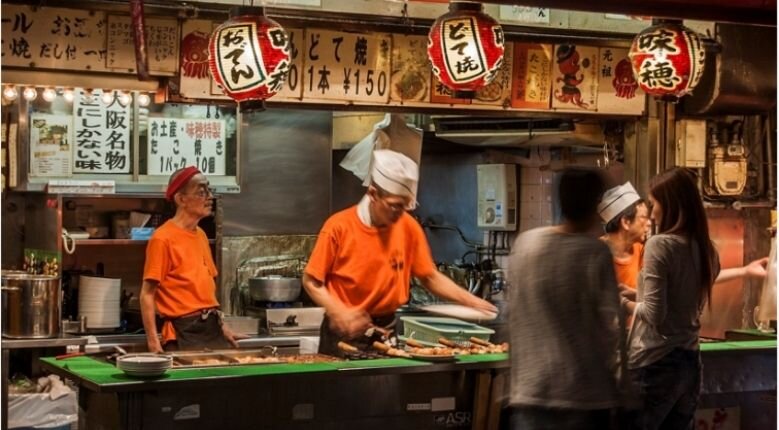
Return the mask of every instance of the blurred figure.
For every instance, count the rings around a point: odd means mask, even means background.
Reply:
[[[639,275],[637,299],[624,294],[621,303],[626,310],[635,316],[629,339],[629,361],[630,375],[644,404],[634,424],[637,429],[692,429],[701,384],[701,368],[699,346],[699,319],[705,304],[710,300],[712,287],[720,269],[718,255],[710,239],[706,216],[693,174],[685,169],[675,168],[654,177],[650,183],[649,201],[652,207],[651,216],[657,228],[657,234],[648,239],[644,253],[644,266]]]
[[[510,403],[513,408],[512,428],[525,430],[544,429],[601,430],[610,428],[611,411],[617,406],[619,398],[615,368],[618,341],[619,297],[610,250],[604,242],[589,234],[599,223],[597,207],[606,186],[598,171],[586,169],[568,169],[563,172],[559,186],[559,197],[564,222],[557,226],[534,229],[521,234],[517,239],[509,262],[511,283],[515,287],[510,290],[511,327],[511,382]]]

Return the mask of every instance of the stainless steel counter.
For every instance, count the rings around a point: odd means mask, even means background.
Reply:
[[[83,345],[87,344],[88,339],[85,337],[65,334],[58,337],[51,338],[29,339],[20,339],[2,338],[1,344],[3,349],[41,348],[76,346],[77,345]]]

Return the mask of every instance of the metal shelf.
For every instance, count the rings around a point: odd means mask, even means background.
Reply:
[[[117,239],[79,239],[75,241],[77,246],[102,245],[135,245],[146,244],[148,240]],[[215,239],[209,239],[209,244],[215,244]]]

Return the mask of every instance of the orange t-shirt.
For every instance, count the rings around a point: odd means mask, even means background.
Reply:
[[[642,267],[643,245],[639,243],[634,243],[632,251],[632,255],[626,258],[613,258],[617,281],[619,283],[624,284],[635,290],[637,287],[637,277]]]
[[[327,220],[321,230],[305,271],[310,276],[325,284],[330,293],[347,306],[363,309],[372,316],[388,316],[409,300],[410,276],[427,277],[436,270],[424,233],[416,220],[405,212],[396,223],[387,229],[380,230],[363,224],[357,215],[357,207],[353,206],[335,214]]]
[[[154,232],[147,246],[143,280],[159,282],[155,297],[156,310],[165,318],[176,318],[203,309],[217,307],[215,278],[218,272],[213,261],[206,234],[198,226],[194,232],[184,229],[175,224],[172,220],[168,220]],[[162,331],[163,344],[176,338],[172,323],[165,321]]]

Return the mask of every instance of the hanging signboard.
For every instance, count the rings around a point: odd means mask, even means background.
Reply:
[[[394,102],[429,102],[431,78],[429,60],[427,56],[427,36],[413,36],[393,35],[392,59],[391,64],[392,70],[390,82],[390,100]]]
[[[152,18],[146,17],[145,22],[147,53],[149,62],[149,72],[158,75],[175,75],[178,63],[179,39],[178,23],[175,19],[163,18]],[[107,67],[124,72],[135,72],[136,66],[136,58],[131,16],[109,15],[107,19]]]
[[[226,156],[225,146],[226,138],[226,121],[217,119],[156,118],[149,118],[149,124],[148,151],[147,156],[148,164],[147,175],[169,175],[181,168],[194,165],[207,175],[225,176]]]
[[[501,106],[506,107],[510,106],[511,101],[512,83],[513,43],[506,43],[503,61],[502,65],[495,78],[491,83],[477,91],[475,97],[472,102],[473,104]]]
[[[551,91],[552,45],[514,43],[514,50],[512,92],[512,107],[518,108],[549,109]]]
[[[180,46],[179,91],[180,95],[187,98],[230,99],[214,86],[209,71],[209,59],[208,46],[210,34],[217,25],[209,20],[187,20],[183,22]],[[217,93],[212,92],[212,84]]]
[[[129,173],[131,165],[130,156],[130,141],[131,111],[130,106],[124,106],[118,101],[118,97],[114,97],[108,105],[101,100],[102,90],[93,90],[90,94],[78,89],[74,103],[74,135],[75,145],[73,149],[74,162],[73,173]]]
[[[500,20],[511,21],[514,23],[531,24],[549,24],[550,20],[550,8],[544,8],[513,5],[501,5],[499,11]]]
[[[72,172],[73,117],[69,115],[55,115],[35,112],[30,115],[30,166],[31,176],[44,177],[57,177],[70,176]]]
[[[306,47],[305,70],[302,75],[303,97],[307,99],[328,99],[358,102],[385,103],[389,100],[390,86],[390,72],[391,36],[387,34],[354,33],[313,29],[307,29],[305,33]]]
[[[12,66],[72,70],[107,71],[106,64],[105,13],[83,10],[24,6],[3,3],[2,12],[2,67]]]
[[[471,104],[471,99],[463,98],[454,98],[452,95],[452,91],[448,88],[433,75],[431,70],[430,74],[432,83],[430,99],[431,103],[448,104]]]
[[[278,100],[286,98],[291,98],[296,100],[300,100],[302,96],[303,87],[302,83],[304,49],[303,42],[304,30],[296,28],[285,28],[288,37],[290,60],[290,64],[287,78],[281,90],[268,100]]]
[[[601,113],[612,113],[640,115],[644,112],[646,95],[640,88],[634,76],[628,55],[629,49],[609,48],[600,48],[599,55],[599,78],[597,102],[597,111]]]
[[[568,110],[587,110],[592,111],[596,110],[598,79],[598,48],[573,45],[556,45],[552,75],[553,81],[552,104],[553,109]]]

